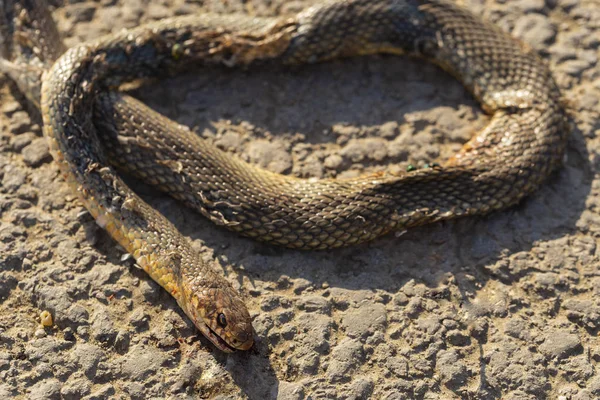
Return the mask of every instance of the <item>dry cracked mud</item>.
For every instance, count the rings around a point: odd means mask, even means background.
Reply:
[[[123,251],[97,226],[59,177],[40,132],[40,122],[5,77],[0,77],[0,397],[38,399],[172,398],[263,399],[533,399],[592,399],[600,397],[600,265],[598,243],[600,232],[600,67],[600,3],[596,0],[465,0],[461,3],[536,47],[551,67],[571,110],[573,131],[564,165],[538,192],[516,207],[484,218],[473,218],[416,229],[354,248],[324,252],[299,252],[258,244],[215,226],[173,200],[133,181],[134,188],[169,218],[244,296],[253,317],[257,343],[251,351],[224,355],[200,335],[166,292],[123,256]],[[293,69],[207,70],[163,81],[138,90],[135,94],[154,108],[184,124],[223,149],[273,171],[305,177],[346,176],[446,159],[487,122],[485,116],[459,83],[437,68],[417,60],[399,57],[367,57]],[[158,18],[206,11],[280,15],[293,13],[317,1],[251,0],[72,0],[57,3],[54,15],[69,44]],[[55,324],[43,328],[39,314],[49,310]]]

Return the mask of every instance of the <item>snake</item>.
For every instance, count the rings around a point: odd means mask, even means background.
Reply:
[[[254,344],[253,322],[240,294],[191,245],[175,226],[138,196],[117,174],[120,169],[153,185],[196,210],[216,224],[262,242],[296,249],[323,250],[360,244],[391,232],[444,220],[486,214],[515,205],[538,188],[562,163],[569,131],[560,91],[547,65],[533,49],[468,10],[446,0],[328,0],[293,15],[279,18],[210,14],[175,17],[124,30],[63,50],[55,30],[42,10],[19,16],[39,46],[16,41],[21,59],[11,62],[1,58],[0,66],[39,108],[43,119],[43,131],[62,176],[99,225],[131,255],[139,266],[172,295],[200,332],[222,351],[247,350]],[[172,121],[119,90],[126,83],[148,80],[204,67],[255,68],[268,64],[291,65],[313,64],[339,58],[374,54],[407,55],[431,61],[458,79],[489,114],[489,123],[443,165],[402,172],[380,172],[347,179],[306,179],[269,172],[214,147],[186,127]],[[25,0],[35,11],[40,9],[40,0]],[[19,63],[29,65],[30,70],[16,68]]]

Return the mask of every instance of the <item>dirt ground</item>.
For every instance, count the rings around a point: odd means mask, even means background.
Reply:
[[[29,112],[6,78],[0,79],[0,397],[40,399],[168,398],[331,399],[454,399],[592,399],[600,397],[600,264],[597,246],[600,229],[600,121],[600,71],[598,64],[600,41],[600,3],[596,0],[466,0],[461,3],[533,45],[549,63],[573,113],[573,132],[564,166],[537,193],[517,207],[483,218],[473,218],[416,229],[401,235],[391,235],[359,247],[329,252],[300,252],[260,245],[217,227],[180,204],[134,181],[131,185],[194,241],[195,246],[243,293],[255,322],[256,344],[251,351],[225,355],[200,336],[170,296],[139,269],[93,221],[60,178],[41,135],[39,118]],[[487,121],[476,103],[451,76],[421,61],[398,57],[368,57],[294,69],[208,70],[160,82],[135,93],[152,107],[186,125],[220,147],[271,170],[304,177],[347,176],[445,159]],[[54,14],[69,44],[162,17],[207,11],[279,15],[293,13],[317,1],[251,0],[72,0],[58,6]],[[39,315],[44,309],[53,315],[54,326],[42,328]]]

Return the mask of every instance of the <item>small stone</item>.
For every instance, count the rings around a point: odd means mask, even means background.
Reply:
[[[127,350],[129,346],[130,342],[130,333],[125,330],[120,330],[117,334],[117,335],[115,339],[114,346],[117,351],[123,352]]]
[[[146,396],[144,396],[145,391],[144,389],[144,385],[138,382],[128,382],[124,384],[124,386],[125,392],[129,394],[130,398],[135,399],[142,399]]]
[[[345,399],[350,400],[357,400],[368,399],[371,395],[375,386],[373,380],[366,378],[362,377],[355,380],[350,384],[348,388],[348,392]]]
[[[561,64],[560,64],[559,68],[566,73],[573,76],[580,76],[582,72],[590,67],[590,63],[587,61],[579,59],[574,60],[568,60]]]
[[[311,312],[318,312],[324,314],[329,314],[331,310],[331,302],[321,296],[309,296],[305,297],[302,297],[296,301],[299,309],[304,311]]]
[[[66,327],[63,331],[63,336],[66,341],[73,341],[75,340],[75,336],[72,328],[68,327]]]
[[[298,278],[293,281],[293,289],[294,293],[298,295],[311,288],[312,288],[312,284],[309,280],[302,278]]]
[[[84,324],[88,324],[89,313],[88,313],[87,309],[79,304],[73,304],[67,311],[65,318],[67,323],[73,326],[78,326]]]
[[[396,294],[393,299],[394,304],[398,305],[399,306],[404,306],[408,303],[409,299],[407,295],[405,293],[401,292],[400,292]]]
[[[242,143],[242,136],[240,133],[233,131],[225,131],[219,139],[215,141],[214,145],[223,150],[229,150],[227,151],[233,150],[240,151],[240,143]]]
[[[60,399],[60,391],[61,385],[59,381],[55,379],[49,379],[47,380],[42,380],[37,383],[33,385],[29,388],[28,399],[33,400],[47,400]]]
[[[341,341],[333,350],[331,360],[327,372],[332,382],[340,382],[350,380],[352,374],[362,363],[365,357],[363,346],[358,340],[346,338]]]
[[[8,116],[9,116],[17,111],[21,109],[19,102],[15,101],[3,101],[3,103],[0,109],[2,113],[3,113]]]
[[[146,313],[144,309],[140,307],[135,309],[131,314],[130,319],[130,324],[135,327],[138,332],[148,329],[148,323],[151,317]]]
[[[395,376],[400,377],[408,377],[409,366],[407,361],[399,357],[395,357],[387,357],[385,363],[386,368]]]
[[[538,14],[529,14],[523,16],[517,20],[513,32],[514,35],[533,47],[538,50],[546,48],[548,44],[552,43],[556,35],[556,29],[544,15]]]
[[[341,165],[343,161],[343,159],[340,155],[334,154],[325,158],[324,162],[324,166],[329,169],[338,169]]]
[[[250,144],[247,150],[250,161],[259,165],[273,172],[280,173],[284,173],[291,170],[292,166],[292,157],[288,149],[284,143],[278,142],[272,142],[265,140],[257,140]]]
[[[399,134],[399,127],[397,122],[395,121],[390,121],[381,125],[379,129],[379,136],[383,138],[390,139],[392,139]]]
[[[14,134],[20,134],[29,131],[31,125],[31,121],[28,113],[24,111],[18,111],[11,115],[9,126],[9,130]]]
[[[443,350],[438,353],[437,360],[437,367],[440,371],[440,374],[445,385],[452,388],[456,388],[463,385],[467,379],[467,369],[463,362],[460,361],[456,352],[452,350]]]
[[[9,165],[5,168],[4,172],[4,176],[2,180],[2,184],[0,190],[5,190],[9,193],[12,193],[16,191],[26,183],[27,176],[23,171],[14,166]]]
[[[0,302],[1,302],[8,297],[12,290],[16,287],[17,283],[17,279],[13,275],[6,272],[0,272]],[[0,268],[2,268],[2,263],[0,263]]]
[[[112,384],[107,383],[102,386],[87,397],[85,397],[85,400],[103,400],[109,398],[115,394],[115,390]]]
[[[105,308],[96,306],[96,313],[92,316],[92,322],[91,327],[93,334],[94,339],[105,343],[109,342],[113,342],[115,337],[117,333],[111,320],[107,310]]]
[[[462,332],[458,330],[452,330],[446,333],[446,337],[449,343],[455,346],[468,346],[470,343],[470,337]]]
[[[581,351],[582,351],[582,345],[578,335],[564,332],[565,331],[554,331],[546,335],[544,343],[541,344],[539,348],[542,353],[549,357],[558,358],[560,359],[569,357]]]
[[[72,18],[72,23],[88,22],[92,21],[96,10],[94,6],[84,3],[77,3],[73,4],[69,4],[65,9],[65,16],[68,18]]]
[[[305,398],[304,389],[301,383],[293,383],[289,382],[281,381],[278,387],[277,400],[302,400]]]
[[[544,10],[545,6],[545,0],[517,0],[513,2],[513,6],[519,9],[524,12],[539,12]]]
[[[160,286],[152,280],[149,279],[145,280],[140,280],[139,288],[146,301],[150,303],[155,303],[158,299],[160,291]]]
[[[96,375],[96,370],[99,363],[106,358],[103,352],[99,347],[85,343],[81,343],[76,345],[72,353],[72,359],[80,366],[84,373],[89,379],[93,379]]]
[[[12,149],[16,152],[20,152],[34,140],[38,137],[32,132],[27,132],[20,135],[12,136],[10,141]]]
[[[80,378],[73,380],[69,379],[63,386],[60,391],[62,397],[66,400],[77,400],[90,393],[91,387],[91,383],[85,379]]]
[[[368,160],[381,161],[388,155],[387,148],[387,144],[385,140],[381,138],[368,138],[364,139],[356,139],[350,140],[346,146],[342,150],[340,155],[353,163],[360,162],[366,159]]]
[[[35,291],[38,298],[38,306],[41,309],[46,310],[52,314],[54,319],[58,321],[62,321],[66,310],[73,304],[73,300],[69,295],[66,288],[61,286],[41,286]]]
[[[505,326],[505,332],[510,336],[527,341],[531,339],[531,334],[526,322],[519,319],[513,319],[508,320]]]
[[[46,162],[50,161],[51,159],[47,142],[45,138],[38,138],[34,140],[22,150],[23,160],[27,165],[33,167],[37,167]]]
[[[128,353],[122,357],[122,371],[123,375],[134,381],[142,381],[150,376],[155,376],[162,370],[161,368],[170,356],[166,353],[155,348],[150,347],[146,347],[142,345],[133,346]]]
[[[356,309],[350,309],[344,316],[342,320],[341,326],[349,337],[365,337],[370,335],[375,331],[383,330],[387,324],[387,313],[385,307],[381,304],[375,304],[365,303],[365,304]]]
[[[37,338],[42,338],[46,336],[48,336],[47,335],[44,329],[37,329],[34,333],[34,337]]]

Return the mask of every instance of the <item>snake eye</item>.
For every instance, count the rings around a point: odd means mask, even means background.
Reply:
[[[227,325],[227,321],[225,316],[223,313],[219,313],[217,317],[217,321],[220,326],[222,327],[226,327]]]

